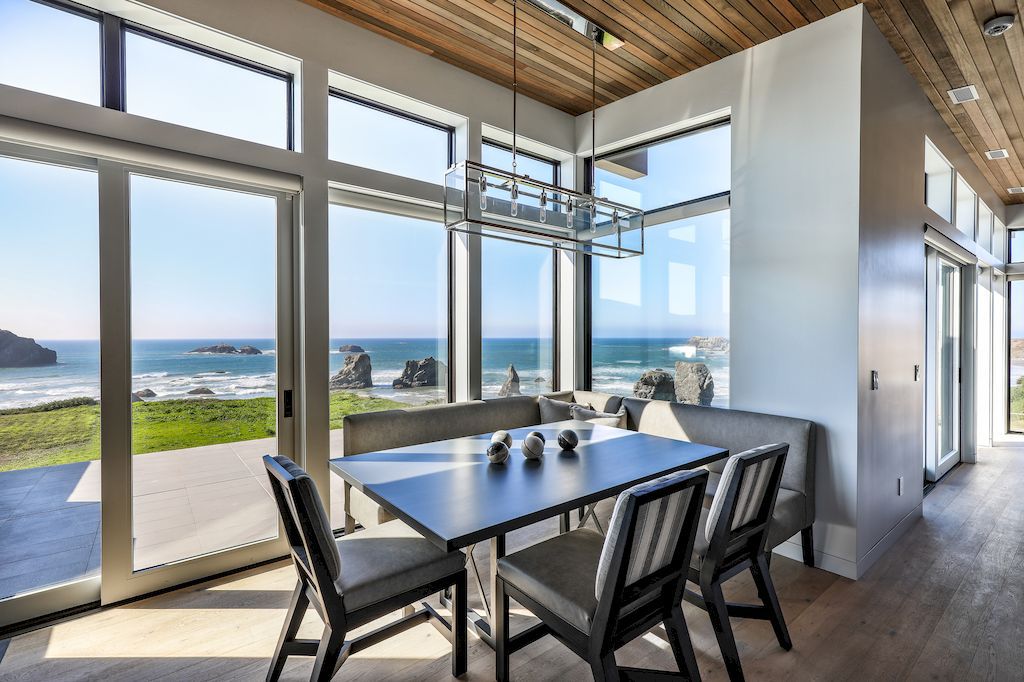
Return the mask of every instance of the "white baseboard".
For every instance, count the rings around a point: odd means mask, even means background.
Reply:
[[[851,579],[857,579],[856,563],[847,559],[834,556],[815,549],[814,554],[815,567]],[[781,545],[775,548],[773,552],[794,560],[802,562],[803,558],[802,545],[792,540],[788,540]]]
[[[923,503],[918,505],[913,509],[894,527],[873,546],[857,563],[857,579],[861,576],[891,548],[923,514]]]

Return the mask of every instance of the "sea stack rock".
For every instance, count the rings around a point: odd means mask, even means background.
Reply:
[[[199,387],[188,391],[188,395],[214,395],[214,392],[210,389],[206,387]]]
[[[36,367],[56,364],[57,360],[56,352],[41,346],[32,339],[18,336],[12,332],[5,330],[0,330],[0,368]]]
[[[408,360],[400,377],[393,381],[393,389],[399,389],[442,386],[447,383],[447,369],[445,364],[432,357],[428,357],[422,360]]]
[[[358,345],[352,344],[347,344],[339,346],[339,353],[361,353],[366,352],[364,348]]]
[[[675,398],[681,403],[704,406],[711,405],[714,395],[714,381],[709,369],[705,363],[697,363],[678,361],[675,366]]]
[[[144,399],[156,397],[157,393],[148,388],[132,393],[133,398],[132,402],[136,402],[136,397],[140,402]]]
[[[719,336],[691,336],[688,343],[698,350],[706,352],[729,352],[730,348],[729,338]]]
[[[635,397],[640,398],[674,402],[676,398],[673,376],[660,368],[644,372],[634,386],[633,392]]]
[[[244,345],[238,349],[238,353],[244,355],[263,355],[262,351],[255,347],[250,345]]]
[[[365,353],[357,353],[346,356],[343,366],[330,380],[330,389],[359,389],[372,388],[372,367],[369,355]]]
[[[210,346],[200,347],[188,352],[190,353],[203,354],[238,354],[239,350],[232,345],[226,344],[216,344]]]
[[[498,397],[508,397],[521,395],[520,386],[520,378],[513,364],[510,364],[507,370],[506,379],[499,390]]]

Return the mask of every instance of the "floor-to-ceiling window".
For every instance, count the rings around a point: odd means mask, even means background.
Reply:
[[[97,174],[94,170],[0,156],[0,600],[99,573],[100,557],[100,498],[99,227]]]
[[[730,190],[730,126],[720,125],[599,157],[595,172],[596,194],[647,210],[644,256],[618,260],[595,257],[591,259],[591,350],[590,383],[594,390],[703,405],[729,406],[729,212],[724,198]]]
[[[483,398],[549,393],[554,387],[554,251],[549,248],[486,238],[482,242],[481,287],[481,391]],[[554,185],[558,184],[559,166],[556,162],[519,151],[516,156],[516,173]],[[494,142],[484,142],[482,150],[482,163],[512,172],[512,151]]]

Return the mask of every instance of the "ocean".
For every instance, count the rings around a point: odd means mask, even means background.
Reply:
[[[133,343],[133,391],[151,390],[157,396],[146,400],[185,399],[194,388],[209,388],[215,397],[227,399],[274,396],[276,383],[275,342],[270,339],[181,339],[175,340],[138,340]],[[22,407],[74,397],[99,398],[99,341],[37,340],[42,345],[58,352],[58,365],[32,368],[0,368],[0,409]],[[706,362],[715,380],[715,405],[728,406],[728,353],[696,354],[679,339],[596,339],[593,348],[593,384],[595,389],[630,395],[633,384],[645,369],[662,368],[672,372],[677,359]],[[400,376],[407,360],[431,357],[446,360],[446,341],[433,339],[331,339],[330,367],[332,376],[343,366],[345,355],[337,349],[343,344],[358,344],[371,356],[373,388],[357,392],[416,405],[444,398],[438,389],[392,389],[392,381]],[[482,380],[484,397],[495,397],[505,377],[508,365],[513,363],[519,375],[522,394],[536,394],[550,391],[551,340],[523,339],[484,339],[482,343]],[[195,354],[189,350],[220,343],[260,348],[262,355]]]

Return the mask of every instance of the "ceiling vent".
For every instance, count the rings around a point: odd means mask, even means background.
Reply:
[[[1024,187],[1011,187],[1006,190],[1010,194],[1024,194]]]
[[[980,99],[979,95],[975,86],[971,85],[969,85],[962,87],[953,89],[948,91],[948,95],[954,104],[961,104]]]
[[[990,160],[1006,159],[1009,155],[1007,149],[993,149],[985,152],[985,156]]]

